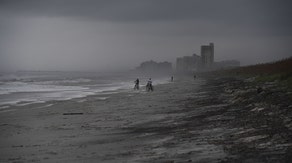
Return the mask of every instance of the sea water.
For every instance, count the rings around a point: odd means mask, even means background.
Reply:
[[[103,94],[109,95],[124,90],[133,90],[134,82],[138,77],[140,80],[140,85],[143,86],[147,83],[148,77],[139,75],[131,75],[125,72],[115,73],[71,72],[15,72],[13,73],[4,73],[0,74],[0,111],[8,108],[12,106],[19,106],[37,103],[42,103],[54,100],[69,100],[75,98],[82,98],[90,95]],[[161,84],[169,82],[169,77],[157,77],[152,79],[154,84]]]

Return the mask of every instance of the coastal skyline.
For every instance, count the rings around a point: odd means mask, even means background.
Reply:
[[[177,57],[187,56],[195,53],[199,54],[201,44],[216,43],[215,60],[221,61],[227,59],[233,59],[238,60],[244,65],[268,62],[290,57],[292,49],[291,45],[292,39],[291,2],[287,0],[281,1],[272,0],[238,1],[227,0],[219,1],[206,0],[202,1],[148,0],[126,0],[122,1],[106,0],[95,1],[91,0],[80,1],[76,0],[59,0],[41,1],[31,0],[25,1],[7,0],[0,0],[0,7],[0,70],[95,70],[100,71],[113,70],[124,70],[134,68],[144,61],[150,60],[175,62]]]

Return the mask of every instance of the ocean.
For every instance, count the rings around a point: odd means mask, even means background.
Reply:
[[[133,91],[134,82],[138,77],[140,80],[140,86],[144,87],[149,77],[144,76],[132,75],[126,72],[120,73],[109,73],[77,72],[15,72],[13,73],[0,73],[0,112],[10,108],[12,106],[20,106],[38,103],[43,103],[54,100],[59,101],[85,97],[91,95],[106,95],[105,97],[101,97],[101,100],[110,97],[111,94],[117,93],[123,91]],[[156,77],[151,79],[153,80],[153,85],[168,83],[170,78],[168,77]],[[144,91],[143,88],[139,91]]]

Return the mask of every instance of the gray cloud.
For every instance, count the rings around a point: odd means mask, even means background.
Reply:
[[[31,69],[57,67],[61,68],[74,66],[78,68],[90,65],[94,68],[108,68],[109,63],[114,68],[129,68],[138,64],[141,60],[152,59],[174,61],[176,56],[190,55],[194,52],[199,53],[199,45],[214,41],[216,48],[216,56],[217,60],[228,59],[239,59],[245,64],[267,61],[291,56],[289,43],[292,39],[291,1],[287,0],[278,1],[274,0],[222,0],[218,1],[210,0],[91,0],[29,0],[25,1],[15,0],[0,0],[0,7],[0,58],[0,65],[18,65],[20,69],[25,68]]]
[[[0,3],[0,10],[5,13],[10,14],[16,14],[34,16],[32,15],[58,17],[62,16],[109,21],[119,21],[123,22],[128,21],[161,21],[184,20],[195,20],[199,19],[203,20],[222,21],[226,23],[252,23],[275,26],[278,25],[291,25],[291,13],[292,2],[288,0],[277,1],[275,0],[255,0],[251,1],[239,0],[222,0],[218,1],[210,0],[184,0],[180,1],[176,0],[124,0],[120,1],[114,0],[51,0],[50,1],[44,0],[23,1],[17,0],[2,0]]]

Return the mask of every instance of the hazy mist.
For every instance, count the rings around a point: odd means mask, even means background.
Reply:
[[[292,30],[292,2],[288,0],[222,0],[218,1],[214,0],[45,0],[24,1],[18,0],[0,0],[0,70],[80,70],[101,71],[124,70],[136,67],[143,61],[150,60],[175,62],[176,57],[187,55],[200,54],[200,46],[211,42],[215,43],[215,60],[237,59],[244,65],[276,60],[292,56]]]

